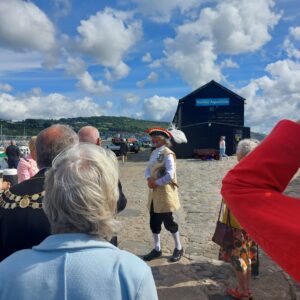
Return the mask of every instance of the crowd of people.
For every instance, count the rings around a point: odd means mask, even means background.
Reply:
[[[101,147],[101,138],[98,130],[90,126],[82,127],[77,135],[69,126],[57,124],[43,130],[29,141],[30,156],[22,159],[14,140],[6,150],[9,166],[17,170],[19,183],[11,185],[4,182],[1,188],[0,209],[0,299],[61,299],[157,299],[157,293],[152,273],[148,265],[136,256],[118,248],[116,215],[126,207],[127,202],[119,177],[117,158],[112,152]],[[231,262],[237,278],[237,288],[228,288],[228,294],[237,299],[253,299],[250,285],[251,269],[257,262],[257,245],[263,248],[278,264],[298,281],[300,281],[300,260],[296,254],[300,249],[299,200],[281,194],[300,166],[299,149],[300,124],[292,121],[281,121],[261,145],[252,140],[240,140],[237,149],[237,158],[239,162],[224,178],[222,192],[225,209],[222,220],[232,227],[232,245],[220,248],[220,259]],[[143,257],[144,261],[150,261],[162,255],[160,237],[162,223],[174,238],[174,250],[170,262],[180,261],[184,251],[180,240],[179,227],[172,215],[180,206],[176,169],[176,155],[170,148],[170,140],[180,143],[187,143],[184,133],[176,129],[151,128],[148,132],[155,148],[151,155],[145,174],[149,190],[149,202],[150,226],[153,236],[153,249]],[[220,147],[225,158],[225,139],[220,138]]]

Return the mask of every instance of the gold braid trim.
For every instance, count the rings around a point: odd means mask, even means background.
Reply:
[[[30,207],[34,209],[42,209],[42,203],[38,202],[37,200],[41,199],[45,194],[45,192],[44,191],[40,193],[31,195],[24,195],[22,196],[13,194],[8,190],[7,189],[4,193],[7,199],[11,201],[12,202],[6,201],[1,196],[0,200],[0,207],[1,207],[5,209],[15,209],[16,207],[25,208]]]

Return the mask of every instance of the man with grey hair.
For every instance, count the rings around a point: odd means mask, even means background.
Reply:
[[[58,124],[45,129],[38,134],[36,142],[36,147],[37,163],[40,170],[36,175],[29,179],[13,186],[8,190],[4,191],[0,198],[0,261],[4,259],[11,254],[19,250],[31,248],[39,243],[50,234],[50,230],[49,223],[43,211],[44,184],[45,178],[45,173],[47,169],[51,168],[53,159],[62,151],[78,142],[78,136],[70,127]]]
[[[101,138],[98,129],[92,126],[84,126],[78,131],[79,142],[84,143],[90,143],[99,146],[101,146]],[[117,204],[117,213],[118,213],[125,209],[126,205],[127,205],[127,201],[126,197],[123,192],[122,187],[120,180],[118,182],[119,194],[119,198]],[[113,236],[115,237],[112,237],[111,243],[117,246],[118,244],[117,236]]]
[[[100,134],[97,128],[96,128],[92,126],[85,126],[81,128],[78,133],[80,143],[81,142],[91,143],[93,144],[101,146],[101,141]]]

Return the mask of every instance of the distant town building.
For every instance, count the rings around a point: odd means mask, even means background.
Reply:
[[[218,83],[213,80],[179,100],[178,106],[173,121],[176,126],[186,134],[188,140],[188,144],[174,145],[174,150],[179,158],[187,158],[197,156],[196,154],[202,151],[211,151],[219,149],[219,141],[221,136],[226,136],[226,152],[229,156],[235,153],[237,144],[241,139],[250,138],[250,128],[244,126],[244,107],[247,100]]]

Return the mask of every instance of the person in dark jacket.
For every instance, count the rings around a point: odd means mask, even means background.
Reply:
[[[127,156],[129,151],[129,147],[126,141],[126,139],[123,139],[123,140],[120,145],[120,156],[121,154],[123,165],[127,160]]]
[[[41,243],[44,239],[50,235],[50,228],[48,220],[43,210],[44,184],[46,170],[52,166],[53,159],[62,151],[78,142],[78,136],[70,127],[58,124],[45,129],[39,133],[36,142],[36,147],[37,163],[40,170],[36,175],[27,180],[13,186],[0,194],[0,261],[17,251],[30,248]]]
[[[17,143],[13,140],[11,140],[11,142],[9,146],[7,147],[5,152],[7,157],[8,168],[12,169],[13,168],[17,169],[19,161],[20,161],[20,151],[16,144]]]
[[[84,126],[79,130],[78,134],[79,138],[79,142],[85,143],[89,143],[94,144],[98,146],[101,146],[101,138],[98,129],[92,126]],[[119,191],[119,198],[117,202],[117,213],[119,213],[123,210],[124,210],[127,204],[127,199],[123,192],[122,187],[122,185],[120,181],[120,179],[118,183]],[[111,241],[112,244],[116,246],[118,245],[117,236],[114,236]]]

